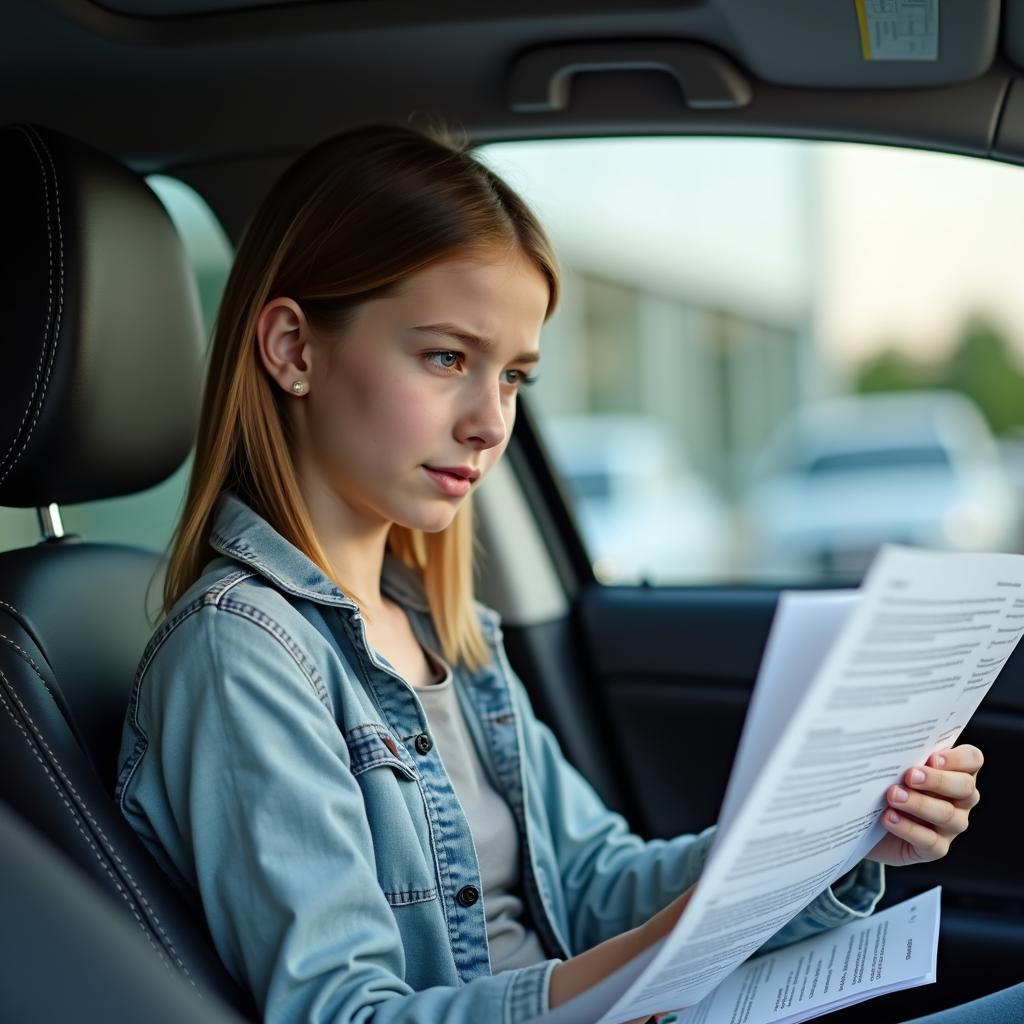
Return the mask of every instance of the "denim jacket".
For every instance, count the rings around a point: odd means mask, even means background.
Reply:
[[[522,684],[506,661],[498,613],[479,603],[475,607],[492,657],[480,672],[452,666],[457,697],[485,769],[512,809],[520,840],[522,899],[548,960],[492,975],[477,857],[464,813],[434,745],[418,695],[369,644],[359,609],[317,567],[237,497],[223,494],[210,543],[217,554],[159,626],[144,652],[131,693],[119,759],[117,798],[125,816],[167,872],[202,905],[219,955],[275,1024],[372,1021],[378,1024],[516,1024],[546,1011],[551,971],[556,963],[643,922],[698,879],[713,832],[643,842],[562,756],[552,732],[535,718]],[[882,890],[880,865],[864,862],[772,937],[777,946],[871,912]],[[382,576],[382,591],[404,607],[421,644],[440,649],[417,574],[389,554]]]

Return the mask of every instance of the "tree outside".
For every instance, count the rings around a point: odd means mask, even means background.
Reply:
[[[968,319],[954,348],[944,360],[926,362],[912,359],[901,353],[895,345],[890,345],[876,357],[861,364],[855,376],[854,389],[857,393],[938,388],[959,391],[972,399],[983,412],[994,435],[1006,435],[1024,426],[1024,374],[1004,334],[987,318],[976,314]]]

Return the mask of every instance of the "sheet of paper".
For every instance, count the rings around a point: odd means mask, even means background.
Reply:
[[[736,811],[753,784],[802,699],[835,638],[860,599],[857,590],[783,592],[780,596],[753,693],[746,716],[757,727],[744,729],[732,768],[716,831],[716,841],[729,829]]]
[[[679,1024],[794,1024],[887,993],[934,982],[936,973],[941,887],[936,888],[879,913],[747,961],[698,1004],[679,1013]]]
[[[717,839],[687,910],[640,976],[597,1023],[615,1024],[672,1007],[694,1005],[872,847],[884,831],[878,821],[884,806],[884,792],[910,765],[923,763],[932,752],[953,744],[1024,631],[1024,556],[933,552],[887,545],[874,562],[846,619],[830,644],[800,629],[817,629],[830,617],[806,612],[807,602],[786,601],[790,640],[775,646],[771,667],[776,696],[756,698],[769,711],[748,717],[742,780],[726,806],[727,826]],[[822,643],[829,647],[809,684],[803,683]],[[777,696],[789,720],[771,711]]]

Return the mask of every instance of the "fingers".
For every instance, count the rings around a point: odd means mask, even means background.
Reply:
[[[984,761],[982,751],[971,745],[966,744],[932,754],[924,766],[911,768],[905,772],[902,785],[890,786],[885,796],[890,806],[882,815],[882,824],[899,841],[896,864],[936,860],[946,855],[953,839],[967,829],[969,813],[981,800],[975,779]]]
[[[898,785],[890,787],[887,793],[887,799],[894,810],[903,815],[911,815],[919,821],[936,826],[941,832],[951,838],[964,832],[968,826],[968,809],[960,806],[956,803],[921,793],[914,792]]]
[[[904,776],[904,783],[908,788],[959,801],[970,801],[976,789],[975,775],[967,771],[939,769],[925,766],[908,769]]]
[[[953,748],[936,752],[928,760],[928,764],[935,768],[968,773],[976,775],[984,763],[984,757],[981,749],[969,744],[964,744]]]
[[[947,854],[952,838],[942,834],[935,829],[894,810],[887,810],[882,816],[882,821],[885,828],[913,848],[913,854],[905,857],[907,864],[919,861],[930,861],[939,859]]]

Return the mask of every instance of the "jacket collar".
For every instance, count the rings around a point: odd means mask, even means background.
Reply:
[[[335,585],[316,564],[283,537],[262,517],[232,492],[224,491],[218,500],[210,540],[211,547],[219,553],[248,566],[284,592],[318,603],[357,609],[356,603]],[[385,555],[380,588],[389,597],[404,607],[426,612],[429,608],[422,582],[414,570],[389,551]]]

